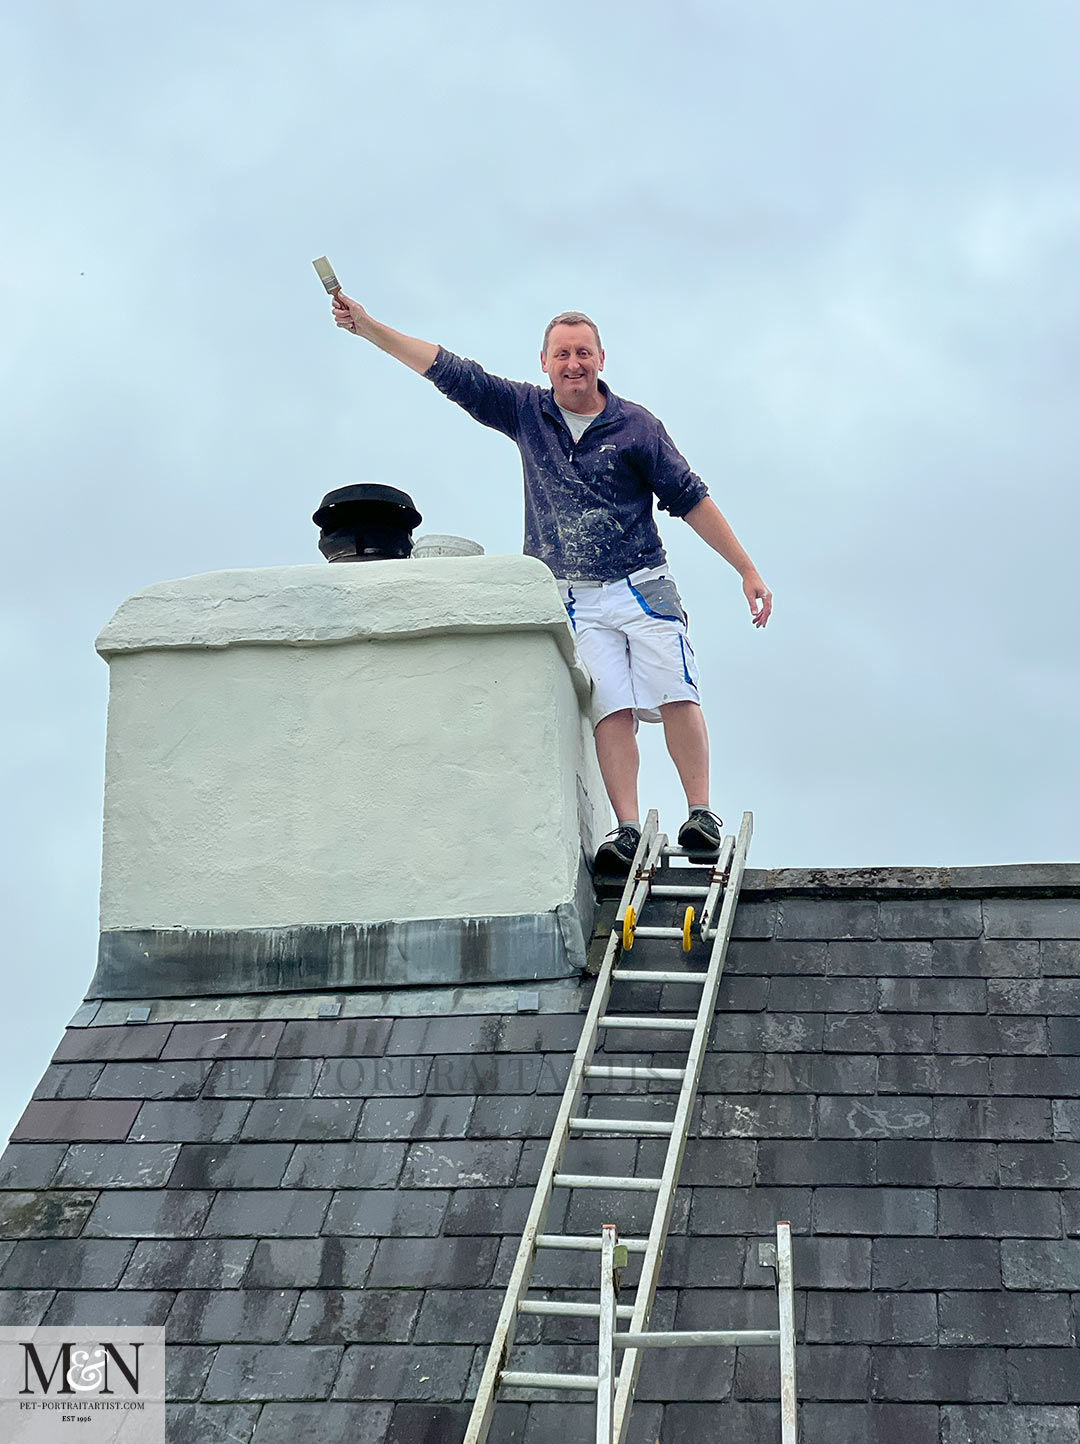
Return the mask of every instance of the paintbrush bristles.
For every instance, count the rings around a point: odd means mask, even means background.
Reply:
[[[327,258],[323,256],[314,260],[313,265],[327,292],[332,294],[340,289],[340,285]]]

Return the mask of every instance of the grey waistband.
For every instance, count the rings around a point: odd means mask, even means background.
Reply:
[[[627,576],[623,575],[612,579],[601,580],[572,578],[557,578],[557,582],[562,586],[566,586],[578,589],[587,588],[599,588],[622,584],[627,582],[634,583],[656,577],[670,575],[669,569],[665,566],[638,569]]]

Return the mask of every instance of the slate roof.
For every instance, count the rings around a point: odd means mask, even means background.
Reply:
[[[588,997],[587,984],[540,984],[538,1014],[495,1012],[489,989],[450,989],[421,1016],[315,1018],[320,997],[244,999],[223,1019],[220,1002],[153,1001],[149,1021],[129,1024],[90,1008],[66,1033],[0,1165],[0,1323],[164,1323],[169,1341],[170,1439],[178,1444],[290,1444],[300,1430],[327,1444],[456,1444],[461,1434]],[[776,1305],[756,1250],[781,1216],[794,1224],[803,1444],[859,1438],[885,1444],[1074,1444],[1080,1442],[1080,896],[993,895],[928,884],[921,896],[876,886],[868,875],[818,875],[796,893],[759,874],[740,910],[665,1261],[654,1326],[770,1325]],[[645,1359],[631,1431],[633,1444],[719,1438],[778,1441],[776,1369],[770,1351],[696,1350]],[[586,1404],[500,1405],[492,1444],[551,1444],[589,1437]],[[518,1336],[533,1367],[587,1369],[590,1324],[530,1319]],[[624,1172],[656,1153],[656,1139],[575,1141],[569,1168]],[[562,1201],[569,1229],[596,1229],[612,1215],[631,1233],[641,1205],[578,1192]],[[591,1284],[592,1260],[545,1257],[536,1277],[552,1286]],[[609,1085],[604,1110],[641,1108]],[[646,1106],[668,1117],[672,1097],[656,1090]],[[646,967],[659,945],[638,942],[633,961]],[[658,1038],[658,1062],[681,1042],[673,1033]],[[666,988],[664,1007],[686,1007],[677,987]],[[620,1054],[635,1040],[614,1033],[607,1047]]]

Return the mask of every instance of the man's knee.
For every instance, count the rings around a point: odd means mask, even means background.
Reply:
[[[601,730],[612,731],[625,728],[633,725],[633,709],[627,708],[609,713],[594,724],[594,733]]]
[[[690,709],[700,713],[701,707],[699,702],[689,699],[681,699],[661,704],[658,709],[664,718],[676,716]]]

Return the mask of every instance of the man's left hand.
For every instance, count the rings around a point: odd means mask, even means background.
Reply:
[[[751,610],[753,626],[763,627],[767,624],[772,608],[772,595],[758,574],[753,573],[743,579],[743,590]]]

